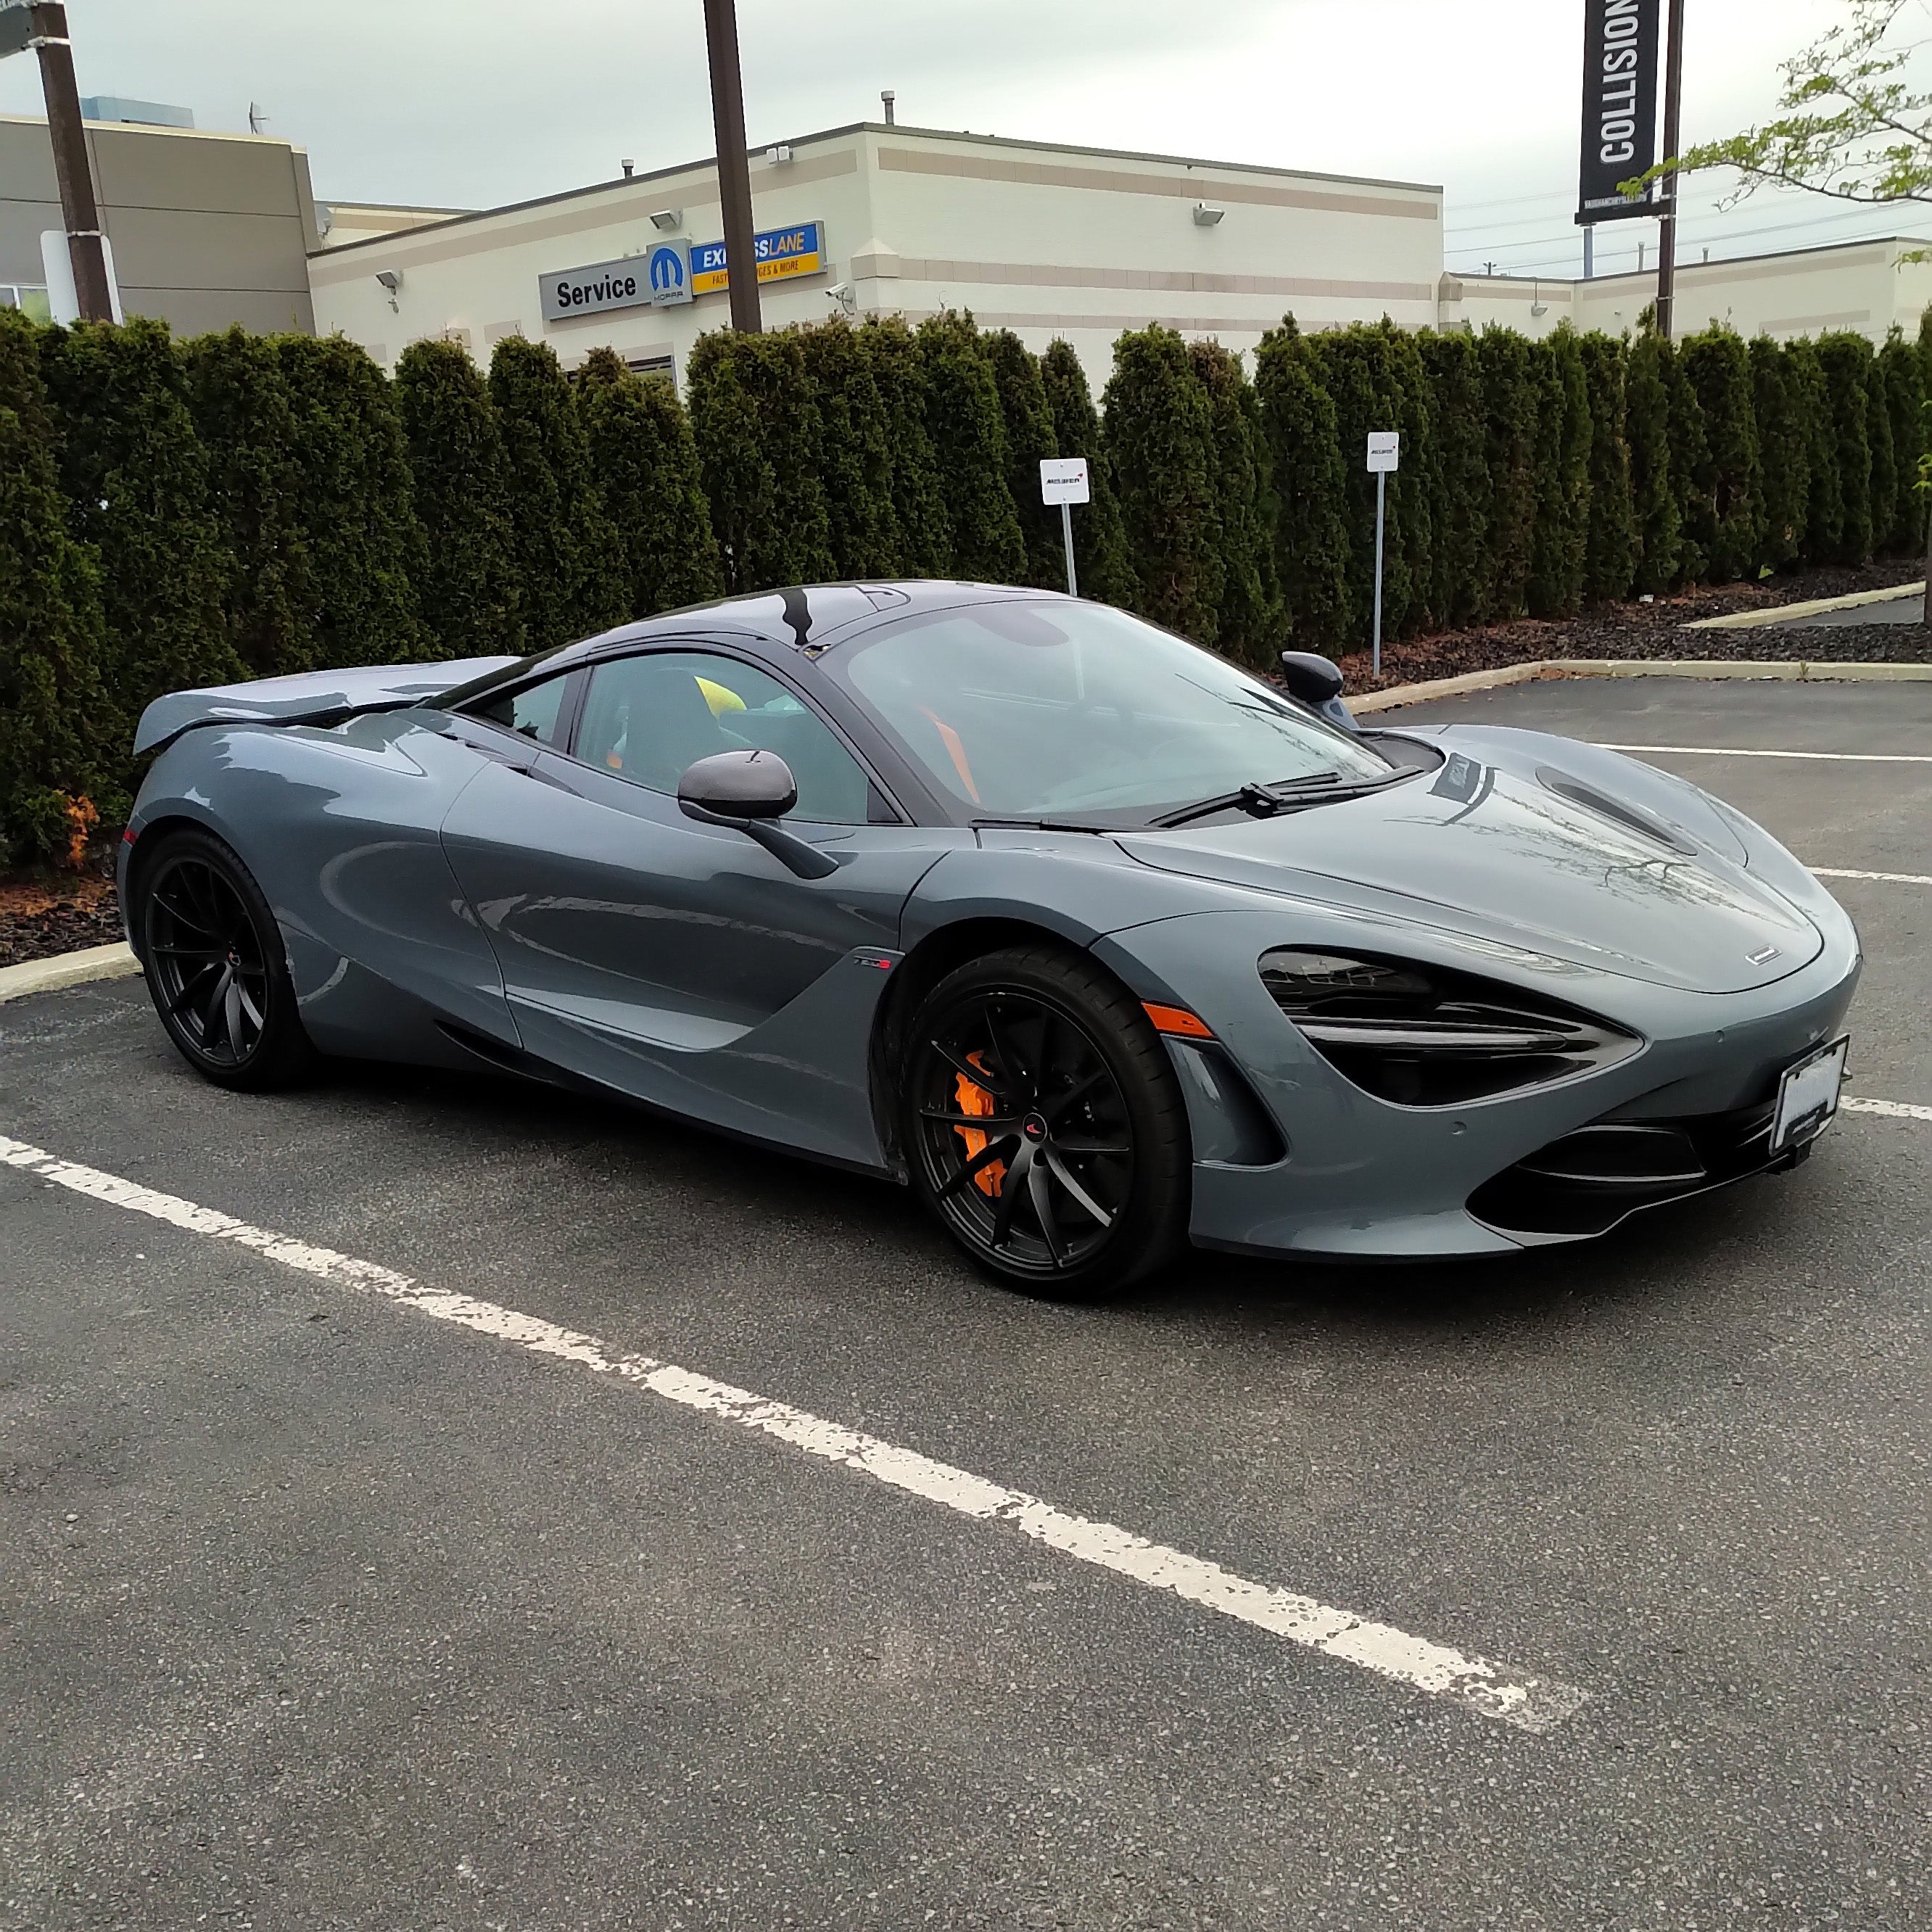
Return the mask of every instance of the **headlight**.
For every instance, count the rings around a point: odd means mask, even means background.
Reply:
[[[1263,956],[1260,976],[1280,1009],[1318,1052],[1352,1082],[1387,1102],[1414,1107],[1448,1107],[1552,1083],[1615,1064],[1641,1049],[1642,1040],[1598,1018],[1496,982],[1430,966],[1283,949]]]

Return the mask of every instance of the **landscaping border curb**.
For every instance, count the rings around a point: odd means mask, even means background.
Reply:
[[[1932,664],[1686,659],[1672,660],[1558,659],[1536,661],[1399,687],[1348,700],[1348,708],[1353,715],[1363,716],[1420,703],[1530,682],[1586,677],[1622,678],[1654,676],[1713,680],[1730,679],[1812,682],[1861,681],[1932,682]]]
[[[1923,596],[1927,587],[1923,580],[1915,584],[1759,609],[1692,622],[1678,628],[1694,631],[1774,627],[1815,616]]]
[[[0,968],[0,1004],[31,994],[92,982],[119,979],[140,973],[142,968],[128,944],[116,942]]]

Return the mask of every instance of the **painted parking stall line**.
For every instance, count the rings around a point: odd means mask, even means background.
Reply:
[[[1043,1500],[819,1417],[652,1358],[611,1350],[602,1340],[464,1294],[435,1288],[397,1271],[266,1228],[0,1136],[0,1162],[107,1205],[145,1215],[197,1235],[228,1241],[332,1285],[382,1298],[420,1313],[598,1375],[622,1381],[718,1420],[736,1424],[972,1520],[1010,1526],[1058,1552],[1532,1733],[1552,1730],[1587,1701],[1582,1690],[1444,1646],[1282,1588],[1250,1580],[1212,1562],[1108,1523],[1070,1514]]]
[[[1816,761],[1932,765],[1932,754],[1864,754],[1827,752],[1599,742],[1594,747],[1639,756],[1660,755],[1736,758]]]
[[[1840,1100],[1839,1112],[1882,1118],[1932,1124],[1932,1106],[1918,1106],[1878,1100],[1846,1096]]]
[[[1809,868],[1817,878],[1932,886],[1932,875],[1918,875],[1897,873],[1812,867]]]

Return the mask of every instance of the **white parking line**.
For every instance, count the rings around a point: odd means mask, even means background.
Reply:
[[[1932,754],[1860,754],[1791,750],[1766,750],[1735,748],[1695,747],[1678,746],[1598,743],[1595,748],[1637,755],[1670,755],[1810,760],[1932,764]]]
[[[1932,1123],[1932,1106],[1916,1106],[1878,1100],[1846,1097],[1840,1101],[1840,1111],[1885,1118]]]
[[[1818,878],[1932,886],[1932,875],[1917,875],[1875,872],[1835,869],[1814,867],[1810,868]]]
[[[1424,1640],[1304,1596],[1245,1579],[1213,1563],[1112,1525],[1065,1512],[1038,1498],[803,1412],[650,1358],[613,1352],[598,1340],[467,1295],[432,1288],[394,1271],[260,1228],[0,1136],[0,1162],[92,1198],[239,1246],[330,1283],[385,1298],[425,1315],[649,1390],[668,1400],[775,1438],[811,1455],[845,1466],[888,1486],[981,1521],[1007,1523],[1063,1554],[1530,1732],[1548,1732],[1586,1702],[1585,1692]]]

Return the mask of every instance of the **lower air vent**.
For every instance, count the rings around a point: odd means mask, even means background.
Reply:
[[[1354,1084],[1393,1104],[1420,1108],[1455,1106],[1550,1084],[1612,1065],[1640,1050],[1641,1040],[1592,1016],[1472,976],[1410,964],[1282,949],[1262,956],[1260,975],[1279,1006],[1320,1054]]]

